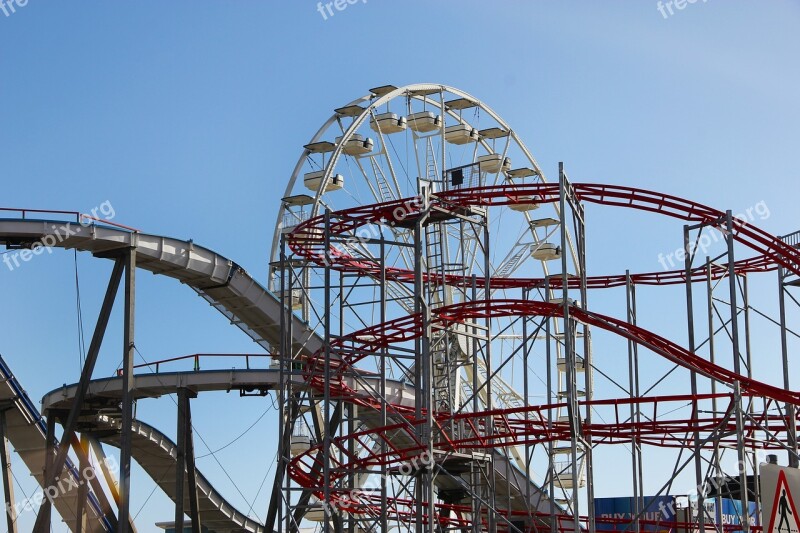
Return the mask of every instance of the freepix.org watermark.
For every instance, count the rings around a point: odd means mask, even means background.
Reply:
[[[734,226],[740,226],[746,223],[751,223],[757,219],[763,221],[770,217],[771,213],[767,205],[763,200],[753,206],[748,208],[743,212],[734,216],[733,219]],[[723,241],[724,237],[722,233],[723,228],[708,228],[708,231],[703,231],[695,243],[690,243],[692,249],[696,243],[696,250],[702,255],[706,255],[710,247],[714,244]],[[691,255],[693,249],[687,250],[681,247],[666,255],[662,253],[658,253],[658,261],[664,270],[669,270],[679,268],[684,265],[684,262],[687,256]]]
[[[23,8],[29,4],[29,0],[0,0],[0,10],[6,17],[10,17],[11,15],[15,14],[18,8]]]
[[[317,2],[317,11],[319,12],[323,19],[327,21],[329,17],[333,17],[336,12],[342,12],[347,9],[350,5],[354,5],[360,2],[366,4],[368,0],[336,0],[329,2]]]
[[[33,257],[41,255],[46,251],[52,255],[52,248],[77,233],[76,224],[72,223],[65,223],[60,226],[52,225],[50,229],[54,232],[46,235],[40,240],[36,242],[29,248],[10,251],[2,255],[2,260],[10,272],[30,261]],[[116,213],[110,201],[106,201],[90,211],[89,215],[80,215],[77,225],[84,227],[90,226],[97,221],[109,221],[115,217]]]
[[[59,479],[56,483],[36,492],[30,497],[17,502],[12,508],[10,504],[6,504],[6,510],[8,514],[14,517],[18,516],[24,512],[32,512],[37,510],[41,506],[45,499],[49,500],[51,504],[57,499],[84,485],[88,485],[97,477],[95,468],[89,466],[74,475],[67,475],[66,477]],[[103,459],[106,467],[109,471],[115,471],[119,468],[114,456]]]
[[[681,11],[689,5],[694,4],[699,2],[706,3],[708,0],[669,0],[663,1],[659,0],[656,5],[658,11],[660,12],[664,19],[666,19],[675,14],[675,10]]]
[[[365,505],[369,503],[371,494],[380,487],[383,480],[389,481],[390,477],[379,474],[376,476],[371,476],[363,486],[350,490],[336,501],[321,501],[319,504],[329,518],[338,512],[346,510],[339,507],[343,504],[349,505],[353,504],[360,505]],[[397,471],[400,475],[409,476],[420,470],[426,469],[431,470],[435,463],[428,451],[426,450],[416,457],[414,457],[400,465]]]

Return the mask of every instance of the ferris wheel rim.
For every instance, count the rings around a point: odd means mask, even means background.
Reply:
[[[318,214],[318,207],[322,202],[325,186],[337,165],[345,145],[365,122],[368,117],[374,116],[375,109],[398,98],[406,96],[419,99],[425,97],[411,94],[415,92],[436,90],[442,94],[449,93],[460,98],[468,99],[479,109],[486,112],[489,116],[508,132],[510,140],[514,142],[531,164],[542,182],[547,181],[544,173],[531,152],[509,123],[498,113],[484,102],[467,92],[449,85],[432,83],[417,83],[398,87],[382,95],[377,95],[373,92],[353,100],[338,109],[370,102],[354,119],[352,124],[346,128],[332,153],[331,158],[325,166],[320,185],[314,197],[314,214]],[[278,260],[280,245],[280,237],[283,226],[283,218],[286,212],[286,203],[281,201],[276,220],[270,254],[270,261],[274,262]],[[288,198],[294,189],[310,151],[305,147],[293,169],[282,198]],[[320,142],[325,134],[341,117],[340,113],[335,113],[320,127],[305,146]],[[463,124],[468,123],[447,107],[443,111]],[[488,149],[485,139],[479,139],[478,142]],[[445,108],[443,97],[441,108]]]

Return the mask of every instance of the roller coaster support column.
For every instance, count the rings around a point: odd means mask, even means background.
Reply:
[[[79,484],[75,522],[75,533],[82,533],[86,531],[87,521],[86,513],[89,485],[89,483],[84,482]],[[88,439],[82,435],[79,444],[82,453],[79,453],[79,471],[82,479],[86,478],[86,473],[90,467],[87,454],[89,448]]]
[[[753,379],[750,322],[749,287],[747,273],[740,274],[742,281],[741,285],[743,301],[742,305],[744,314],[745,334],[745,341],[747,377]],[[750,450],[754,480],[760,479],[760,466],[757,457],[757,453],[758,449],[756,443],[752,443]],[[753,488],[753,499],[755,507],[753,516],[759,516],[761,511],[760,484],[754,481]],[[749,418],[753,418],[755,406],[751,400],[748,404],[747,414]]]
[[[190,517],[192,521],[192,533],[200,533],[202,528],[199,512],[199,505],[197,489],[197,474],[192,422],[190,406],[190,397],[197,397],[187,394],[185,399],[186,405],[186,430],[187,434],[186,441],[187,473],[187,477],[190,493]]]
[[[634,520],[632,529],[636,532],[640,531],[640,514],[643,510],[643,482],[642,467],[641,444],[638,438],[634,435],[631,442],[631,456],[633,499],[633,512]],[[640,396],[639,383],[638,344],[628,339],[628,358],[629,396],[633,401]],[[626,270],[626,312],[627,322],[635,326],[637,322],[636,295],[635,285],[631,281],[630,272]],[[641,413],[637,402],[632,401],[630,408],[630,421],[637,425],[641,423]]]
[[[123,273],[125,262],[123,258],[117,258],[111,276],[83,368],[74,401],[69,413],[57,454],[53,462],[52,473],[48,472],[43,484],[47,486],[57,483],[54,474],[62,471],[65,464],[70,443],[74,435],[78,420],[97,359]],[[44,516],[50,512],[46,504],[41,506],[33,529],[33,533],[48,533],[50,529],[49,516]]]
[[[122,379],[123,384],[120,471],[119,477],[120,483],[119,528],[121,533],[131,532],[130,523],[130,476],[132,453],[132,436],[134,389],[134,358],[135,350],[134,335],[136,250],[133,246],[125,252],[123,259],[125,266],[125,283],[124,290],[125,300],[123,336],[123,356]]]
[[[84,479],[89,479],[89,483],[84,483],[87,489],[91,488],[95,494],[101,494],[107,487],[115,502],[119,505],[119,493],[116,480],[108,467],[108,461],[102,447],[98,441],[90,435],[83,433],[79,442],[74,436],[72,442],[72,449],[78,457],[78,461],[87,465],[86,468],[93,468],[89,462],[89,447],[93,450],[95,455],[98,459],[97,464],[100,468],[106,481],[105,485],[101,484],[97,476],[93,473],[91,477],[85,473],[86,471],[81,468],[81,474]],[[100,503],[103,514],[115,530],[117,526],[117,518],[109,502],[104,499]],[[135,530],[133,524],[133,520],[130,520],[131,528]],[[63,421],[63,416],[58,418]],[[84,508],[86,504],[84,500]]]
[[[331,224],[331,210],[326,208],[324,216],[325,223],[324,236],[325,261],[324,266],[324,283],[325,287],[324,304],[324,334],[325,350],[323,400],[323,485],[325,519],[322,529],[323,533],[331,533],[331,522],[334,523],[336,533],[341,533],[341,519],[331,505],[331,488],[330,484],[331,474],[331,452],[333,436],[330,422],[332,414],[331,405],[332,400],[331,393],[331,352],[330,348],[332,337],[332,322],[331,318],[332,306],[331,290],[332,286]]]
[[[49,493],[48,488],[56,486],[56,476],[54,473],[54,467],[53,454],[55,450],[55,422],[56,418],[54,413],[51,412],[47,414],[46,427],[45,452],[45,460],[43,482],[43,491],[47,494]],[[34,528],[34,532],[48,533],[51,527],[52,500],[48,497],[43,499]],[[41,519],[41,526],[39,523]]]
[[[483,352],[485,360],[486,378],[485,384],[486,392],[486,408],[490,413],[494,408],[493,400],[492,377],[493,373],[491,331],[492,323],[490,317],[486,317],[484,323],[486,342]],[[488,517],[487,524],[489,533],[497,533],[497,524],[496,477],[496,469],[490,465],[490,470],[488,474],[488,494],[486,494],[488,502]],[[491,295],[491,265],[489,221],[489,211],[487,208],[483,228],[484,282],[485,287],[484,294]],[[485,420],[486,436],[490,438],[494,431],[494,418],[490,416]],[[509,518],[501,517],[510,527]],[[473,352],[473,357],[478,357],[478,352]]]
[[[569,186],[569,194],[568,198],[571,204],[574,220],[574,227],[578,251],[577,266],[580,278],[580,295],[581,305],[584,309],[588,309],[587,271],[586,264],[586,225],[585,210],[583,204],[578,200],[566,175],[565,180]],[[591,441],[591,436],[587,436],[581,432],[584,449],[584,459],[586,463],[586,475],[588,480],[586,486],[588,514],[588,524],[590,533],[595,533],[596,529],[595,518],[595,499],[593,477],[593,445]],[[590,327],[584,324],[583,328],[584,378],[586,401],[590,403],[593,399],[593,358]],[[586,408],[586,424],[591,427],[593,415],[591,408]],[[562,256],[566,256],[566,253],[562,252]],[[568,244],[568,241],[561,246]]]
[[[522,346],[523,354],[523,364],[522,368],[529,369],[530,348],[528,328],[529,317],[522,317],[522,334],[523,342]],[[530,389],[528,377],[528,371],[523,372],[523,405],[526,410],[525,419],[527,423],[531,418],[527,411],[530,405]],[[525,459],[525,473],[526,479],[531,479],[530,462],[531,464],[531,444],[526,442],[524,447]],[[531,483],[526,483],[525,495],[526,501],[531,501]],[[522,291],[522,299],[526,300],[530,299],[530,290],[525,287]],[[532,509],[529,509],[528,519],[529,523],[534,523]],[[550,403],[548,399],[545,403]]]
[[[788,283],[786,282],[788,275],[781,265],[778,269],[779,293],[780,319],[781,340],[784,389],[790,390],[790,379],[788,359],[788,349],[786,315],[786,303],[785,298],[788,292]],[[800,465],[797,452],[797,442],[796,411],[794,405],[787,403],[785,406],[785,414],[788,431],[788,462],[789,466],[796,468]],[[788,244],[795,245],[793,241],[797,239],[799,233],[795,233],[781,239]]]
[[[731,327],[731,332],[734,361],[734,370],[735,374],[741,374],[741,355],[739,347],[738,311],[737,300],[737,277],[735,269],[734,244],[734,234],[735,230],[732,213],[729,209],[725,216],[726,238],[728,249],[728,273],[730,289]],[[737,439],[737,455],[739,471],[740,493],[742,505],[742,525],[744,533],[749,533],[750,529],[749,512],[749,500],[746,465],[746,453],[744,439],[744,424],[742,404],[741,385],[737,379],[734,383],[734,393]]]
[[[179,388],[178,394],[177,441],[176,492],[175,528],[178,532],[184,530],[184,482],[188,480],[191,524],[192,533],[200,533],[201,526],[198,508],[197,488],[192,426],[191,419],[190,401],[197,394],[186,388]]]
[[[386,282],[386,241],[382,228],[381,232],[380,253],[380,275],[379,279],[380,297],[380,324],[386,323],[387,319],[386,311],[387,299]],[[381,398],[385,399],[381,402],[380,421],[381,427],[386,427],[388,423],[387,403],[385,400],[387,392],[386,389],[386,384],[388,349],[385,346],[381,348],[380,365],[380,376],[381,378],[380,389]],[[382,462],[381,467],[380,487],[381,501],[386,503],[388,496],[388,488],[387,479],[388,471],[385,462]],[[388,522],[388,513],[385,504],[381,508],[379,533],[388,533],[389,529]],[[388,452],[388,444],[386,439],[381,439],[381,455],[385,457]]]
[[[17,533],[16,516],[13,485],[10,456],[6,434],[7,434],[6,413],[7,408],[3,407],[0,411],[0,465],[2,469],[6,516],[7,520],[8,533]]]
[[[579,492],[581,474],[579,458],[586,462],[588,479],[587,486],[587,498],[589,510],[589,532],[594,533],[593,501],[591,459],[591,443],[586,441],[582,429],[581,415],[578,398],[577,371],[577,357],[575,347],[576,328],[577,322],[571,318],[569,291],[569,278],[567,254],[568,241],[567,234],[567,213],[568,207],[572,212],[572,220],[579,233],[583,233],[583,210],[575,195],[564,169],[563,162],[559,162],[559,213],[560,217],[562,302],[564,327],[564,342],[567,388],[567,409],[570,427],[571,467],[573,527],[576,532],[581,530],[580,517]],[[583,246],[579,245],[578,267],[581,271],[581,296],[585,299],[585,258],[583,254]],[[591,367],[590,353],[584,352],[587,395],[589,394]],[[590,422],[591,411],[587,409],[587,423]],[[588,329],[583,336],[588,337]]]
[[[703,490],[698,490],[698,525],[699,531],[705,531],[705,497],[702,450],[699,431],[697,427],[700,414],[700,407],[696,399],[698,392],[697,373],[693,370],[690,374],[691,392],[694,398],[692,405],[692,424],[695,428],[692,437],[694,445],[693,455],[695,470],[695,483],[697,487],[703,487]],[[694,322],[694,310],[691,273],[693,261],[697,248],[690,245],[690,231],[694,228],[685,224],[683,237],[685,255],[687,321],[688,331],[688,348],[690,352],[695,353],[696,349]],[[698,227],[701,234],[706,225],[701,223]]]
[[[82,434],[80,440],[73,435],[72,447],[79,460],[81,476],[87,482],[79,486],[79,505],[82,501],[83,508],[87,509],[88,493],[90,489],[96,494],[100,494],[107,488],[115,502],[119,503],[119,496],[115,479],[108,467],[108,461],[100,443],[90,435]],[[107,519],[114,532],[117,527],[117,521],[114,511],[108,501],[104,499],[100,503],[103,516]],[[89,460],[89,450],[91,446],[98,460],[97,464],[106,478],[106,485],[101,484]],[[58,413],[58,419],[63,423],[65,413]],[[83,525],[83,531],[87,529],[87,525]],[[134,528],[132,519],[130,528]],[[84,487],[87,492],[83,494]],[[87,515],[86,522],[89,519]]]
[[[547,373],[546,386],[546,403],[551,404],[561,402],[553,395],[553,356],[551,327],[553,323],[553,319],[547,318],[544,323],[545,327],[546,345],[546,369]],[[548,453],[548,493],[551,498],[555,498],[555,477],[557,473],[554,457],[554,445],[552,439],[548,439],[547,445]],[[561,530],[558,526],[559,519],[556,518],[556,505],[551,506],[550,521],[550,533],[557,533]],[[553,432],[553,409],[547,409],[547,426],[548,432]],[[545,278],[545,290],[544,295],[546,300],[550,298],[552,291],[550,287],[549,276]],[[525,462],[529,462],[528,457]]]
[[[716,352],[714,332],[715,330],[715,311],[713,290],[714,288],[714,281],[712,277],[712,263],[711,258],[707,256],[705,261],[706,277],[707,317],[709,336],[708,340],[709,348],[709,360],[712,364],[716,364]],[[718,441],[714,441],[713,446],[712,462],[716,479],[721,479],[723,475],[720,458],[721,458],[720,447]],[[722,498],[721,491],[716,491],[716,496],[715,501],[716,509],[722,509]],[[716,396],[717,390],[717,382],[711,379],[711,393]],[[716,397],[712,399],[712,412],[716,413],[719,411]]]
[[[420,191],[422,206],[419,218],[415,221],[414,232],[414,256],[415,282],[414,286],[415,312],[422,317],[422,335],[415,340],[415,419],[420,421],[425,413],[425,424],[417,424],[417,437],[420,442],[427,443],[428,458],[433,458],[432,435],[434,403],[432,399],[433,389],[432,378],[433,372],[429,342],[431,331],[431,321],[430,308],[425,296],[427,292],[423,282],[424,276],[423,267],[423,240],[425,236],[424,228],[430,213],[430,191],[428,187],[422,187]],[[432,469],[424,467],[417,471],[415,485],[416,516],[415,533],[430,533],[434,531],[435,509]],[[423,520],[427,516],[427,521]]]
[[[298,276],[294,267],[303,268],[303,264],[298,265],[297,260],[287,257],[287,243],[284,235],[281,240],[279,273],[281,277],[279,291],[282,309],[280,320],[281,341],[276,356],[280,362],[279,383],[277,394],[278,404],[283,407],[278,422],[278,433],[280,437],[278,451],[278,465],[268,508],[265,531],[278,531],[282,533],[296,533],[302,520],[308,511],[312,495],[318,488],[304,488],[297,499],[291,495],[297,489],[291,487],[291,481],[286,474],[287,465],[291,457],[291,440],[296,422],[301,413],[301,403],[304,391],[294,389],[295,381],[293,377],[302,361],[293,351],[293,315],[291,298],[295,290],[294,284]],[[326,427],[333,434],[337,432],[342,420],[342,402],[338,403],[328,422],[323,422],[316,407],[317,400],[312,400],[311,412],[315,441],[322,442]],[[319,476],[326,452],[322,451],[317,452],[311,472],[314,477]]]
[[[472,347],[472,391],[479,391],[481,386],[479,377],[480,373],[479,358],[478,354],[479,350],[477,335],[477,328],[472,328],[471,334],[476,335],[470,340]],[[471,513],[473,517],[481,516],[482,506],[479,498],[473,497]],[[473,274],[471,280],[471,293],[472,301],[477,301],[477,275]],[[475,413],[480,412],[479,396],[478,392],[473,392],[472,397],[472,408]],[[472,524],[472,533],[482,533],[483,527],[481,521],[473,519]],[[473,479],[477,476],[470,475],[474,487],[479,485],[479,480]],[[484,294],[488,294],[487,290]],[[476,326],[478,321],[475,321]]]
[[[279,322],[281,334],[279,350],[277,356],[279,364],[279,385],[277,397],[279,407],[278,424],[278,433],[280,437],[277,454],[277,467],[270,499],[265,526],[265,531],[271,532],[276,531],[275,525],[277,520],[277,532],[283,532],[288,523],[284,524],[284,504],[282,506],[285,477],[289,454],[292,428],[286,416],[287,411],[284,407],[288,403],[286,365],[291,365],[291,313],[292,277],[287,268],[286,247],[286,240],[285,235],[281,235],[280,250],[280,287],[281,313]],[[289,501],[288,489],[285,500]]]
[[[108,464],[109,462],[100,442],[93,436],[85,434],[81,437],[86,439],[98,460],[100,468],[106,482],[106,486],[109,490],[112,497],[117,505],[119,505],[119,495],[118,484],[114,475],[111,471]],[[111,521],[113,526],[116,527],[116,517],[107,501],[102,510],[107,518]],[[103,489],[98,479],[95,477],[91,480],[93,490],[97,493],[101,492]],[[83,453],[80,449],[78,453],[81,458]],[[133,529],[133,520],[130,520],[131,526]],[[89,461],[88,457],[84,460]],[[85,453],[88,453],[88,447]]]

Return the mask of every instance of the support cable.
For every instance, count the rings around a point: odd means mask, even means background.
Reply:
[[[196,427],[192,423],[192,431],[200,440],[210,453],[203,456],[204,457],[211,456],[231,483],[246,504],[248,504],[248,501],[238,485],[216,456],[214,451],[210,447]],[[137,347],[134,346],[135,351],[148,367],[151,367],[151,363],[146,360]],[[169,395],[170,398],[175,405],[178,405],[177,401],[174,397],[174,395]],[[158,378],[159,382],[164,385],[159,376]]]
[[[80,285],[77,249],[74,249],[74,271],[75,277],[76,299],[77,328],[78,334],[79,369],[82,370],[86,357],[85,338],[82,311]]]

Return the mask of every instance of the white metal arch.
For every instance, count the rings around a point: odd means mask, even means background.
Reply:
[[[318,214],[325,188],[338,162],[345,144],[362,125],[367,118],[373,116],[375,110],[397,98],[409,96],[422,101],[424,97],[413,93],[423,91],[436,91],[442,93],[449,93],[457,97],[467,99],[475,103],[475,106],[485,112],[503,128],[509,132],[510,139],[514,141],[543,181],[547,181],[538,163],[528,148],[505,120],[496,112],[480,100],[468,93],[454,87],[440,84],[422,83],[403,86],[373,100],[373,92],[350,102],[343,107],[354,106],[372,101],[353,121],[351,125],[343,132],[341,141],[334,150],[324,172],[321,183],[316,193],[312,217]],[[286,209],[285,204],[281,203],[274,230],[271,252],[271,259],[275,262],[279,250],[282,222]],[[307,157],[311,152],[305,148],[295,166],[284,193],[284,197],[289,196],[293,190]],[[319,142],[330,127],[337,123],[341,115],[335,112],[313,136],[308,144]],[[468,123],[458,114],[441,103],[442,116],[448,115],[462,124]],[[479,143],[486,149],[491,150],[484,139],[479,139]]]

